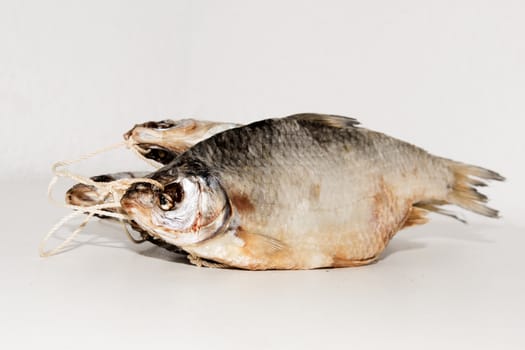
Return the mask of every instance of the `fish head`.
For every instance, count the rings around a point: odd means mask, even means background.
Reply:
[[[202,139],[202,133],[206,131],[207,122],[203,122],[193,119],[183,119],[175,121],[167,119],[160,121],[151,121],[136,125],[123,135],[125,140],[130,141],[140,150],[138,151],[151,149],[151,145],[163,146],[164,149],[170,150],[175,153],[182,153],[192,145],[196,143]]]
[[[172,129],[176,129],[180,128],[183,123],[167,119],[160,121],[149,121],[141,124],[137,124],[123,135],[124,139],[127,140],[131,139],[140,143],[149,143],[147,142],[155,143],[162,138],[162,133]]]
[[[151,121],[141,124],[137,124],[123,135],[125,140],[134,145],[135,148],[146,156],[167,165],[167,161],[159,160],[155,158],[159,149],[168,155],[173,154],[176,156],[184,152],[195,144],[212,136],[222,131],[230,129],[239,126],[236,124],[205,121],[188,118],[187,119],[173,120]]]
[[[65,200],[67,204],[72,205],[86,207],[95,205],[103,203],[104,199],[95,186],[88,185],[79,183],[71,187],[66,193]]]
[[[65,200],[67,204],[72,205],[86,207],[105,203],[108,195],[106,191],[101,191],[95,186],[86,184],[78,183],[71,187],[66,193]],[[96,182],[103,182],[105,183],[113,181],[116,179],[114,176],[107,174],[109,175],[100,175],[91,177],[90,179]]]
[[[171,244],[182,247],[203,241],[221,232],[226,227],[231,215],[231,208],[225,192],[217,180],[212,177],[193,175],[182,175],[173,177],[152,177],[163,185],[162,189],[150,183],[144,182],[135,183],[127,191],[121,199],[122,209],[140,226],[153,235]]]

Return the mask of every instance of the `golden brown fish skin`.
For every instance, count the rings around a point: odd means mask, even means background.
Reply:
[[[180,154],[195,144],[212,136],[217,133],[240,126],[239,124],[231,123],[204,121],[189,118],[175,121],[169,119],[156,122],[151,121],[136,125],[124,134],[124,139],[131,140],[147,157],[150,147],[164,149],[167,153]],[[163,165],[168,163],[161,162]]]
[[[218,134],[192,147],[169,165],[150,176],[165,184],[185,178],[215,179],[225,191],[232,210],[226,229],[205,240],[180,246],[192,255],[243,269],[304,269],[328,267],[358,266],[375,261],[396,232],[404,226],[425,222],[424,213],[445,203],[454,203],[487,216],[494,216],[498,213],[482,205],[483,199],[465,179],[472,175],[487,179],[502,180],[499,175],[484,169],[465,165],[431,155],[419,148],[380,133],[357,127],[355,120],[341,117],[303,114],[280,119],[269,119]],[[130,200],[134,193],[127,193],[124,197],[128,213],[148,231],[164,229],[151,221],[150,213],[136,201]],[[171,233],[176,243],[176,233]]]

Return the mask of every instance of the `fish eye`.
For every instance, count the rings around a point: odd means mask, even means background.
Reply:
[[[172,183],[164,187],[164,192],[159,195],[159,205],[162,210],[166,211],[170,210],[178,203],[182,202],[184,195],[184,191],[182,185],[179,183]]]
[[[173,208],[174,205],[173,200],[168,194],[162,193],[159,197],[159,205],[162,210],[167,211]]]
[[[168,195],[172,198],[175,203],[179,203],[182,202],[184,195],[184,191],[182,186],[181,183],[175,182],[168,185],[164,187],[164,193]]]

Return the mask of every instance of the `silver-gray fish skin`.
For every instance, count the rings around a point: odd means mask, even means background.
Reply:
[[[220,133],[193,146],[170,164],[150,176],[154,179],[186,193],[171,207],[160,209],[166,198],[163,191],[148,184],[133,186],[120,201],[125,211],[145,230],[169,243],[179,246],[195,258],[201,258],[244,269],[300,269],[364,265],[375,261],[396,232],[403,227],[426,222],[425,214],[430,210],[452,216],[439,206],[445,204],[455,204],[483,215],[496,217],[498,212],[485,206],[486,198],[473,187],[486,184],[481,179],[504,180],[501,176],[492,171],[434,156],[417,147],[377,132],[358,127],[354,119],[328,115],[302,114],[279,119],[269,119]]]

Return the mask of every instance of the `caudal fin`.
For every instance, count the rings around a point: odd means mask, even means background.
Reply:
[[[498,218],[500,213],[495,209],[488,207],[486,204],[488,200],[487,196],[477,190],[477,187],[482,187],[487,186],[486,180],[504,181],[506,179],[496,172],[480,167],[451,161],[450,166],[454,177],[454,181],[451,186],[451,190],[448,196],[447,201],[463,208],[487,217]]]
[[[445,199],[433,200],[416,203],[412,206],[429,211],[434,212],[451,217],[463,222],[467,222],[455,213],[444,209],[440,206],[448,204],[452,204],[481,215],[494,218],[498,218],[499,214],[498,210],[488,207],[486,204],[488,200],[487,196],[479,192],[477,188],[487,186],[487,180],[505,181],[505,178],[496,172],[480,167],[457,162],[449,160],[445,160],[449,167],[453,176],[453,180],[449,185],[449,192]]]

